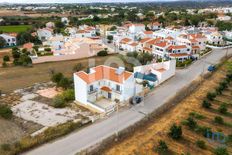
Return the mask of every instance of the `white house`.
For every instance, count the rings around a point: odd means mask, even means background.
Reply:
[[[168,54],[168,48],[170,45],[168,42],[164,41],[162,42],[160,42],[153,45],[153,51],[152,51],[155,56],[159,58],[163,58],[164,57]]]
[[[137,33],[144,31],[145,31],[145,25],[143,24],[129,24],[128,26],[129,32],[134,34]]]
[[[168,61],[158,63],[154,63],[147,65],[142,66],[138,66],[134,67],[134,76],[137,82],[147,81],[151,84],[156,86],[160,84],[165,81],[171,77],[175,75],[176,65],[176,61],[177,60],[173,59]]]
[[[129,99],[136,94],[136,85],[133,73],[127,71],[126,72],[124,68],[120,67],[118,69],[102,65],[89,69],[89,72],[81,71],[74,74],[75,100],[81,104],[85,106],[93,108],[100,112],[107,113],[114,111],[115,107],[116,101],[121,102],[125,101]]]
[[[17,45],[16,38],[17,37],[6,34],[0,34],[0,37],[4,38],[4,39],[6,42],[6,46],[13,46]]]
[[[38,29],[37,32],[38,37],[41,41],[45,41],[49,39],[51,36],[52,38],[53,32],[53,30],[48,28],[44,28],[42,29]]]
[[[51,29],[55,27],[55,24],[52,22],[48,22],[47,24],[46,22],[46,27]]]
[[[162,24],[159,23],[159,22],[156,22],[148,24],[148,26],[151,30],[156,31],[161,29],[162,28]]]
[[[168,47],[168,49],[169,57],[172,58],[179,60],[177,61],[182,61],[186,60],[190,58],[191,50],[191,48],[186,46],[187,45],[172,45]]]
[[[61,22],[65,24],[66,25],[70,24],[69,23],[69,19],[66,17],[62,17],[61,20]]]
[[[224,21],[230,21],[231,19],[231,17],[226,15],[218,15],[218,16],[217,20]]]
[[[207,42],[211,44],[223,44],[224,40],[223,42],[223,38],[222,34],[221,34],[217,31],[213,32],[205,33],[205,35],[207,38]]]
[[[232,31],[224,31],[224,34],[225,38],[232,40]]]

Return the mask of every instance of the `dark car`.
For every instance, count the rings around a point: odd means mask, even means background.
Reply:
[[[131,98],[130,102],[132,105],[136,105],[141,103],[143,101],[143,97],[139,96],[135,96]]]

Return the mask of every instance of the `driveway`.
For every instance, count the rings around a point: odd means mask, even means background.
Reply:
[[[149,96],[145,98],[144,106],[135,107],[121,112],[110,117],[104,120],[102,120],[88,127],[76,132],[74,132],[65,137],[59,139],[51,143],[46,144],[24,154],[27,155],[51,155],[49,154],[58,155],[73,155],[80,151],[93,145],[101,141],[109,136],[114,134],[118,131],[124,129],[145,117],[145,115],[150,113],[162,105],[172,97],[180,90],[185,86],[191,83],[195,79],[203,73],[201,72],[206,72],[207,68],[211,63],[214,64],[218,63],[222,57],[226,54],[226,50],[214,50],[211,54],[204,58],[196,62],[188,68],[181,70],[177,70],[175,76],[163,84],[155,90]],[[228,54],[232,54],[232,50],[230,49]]]

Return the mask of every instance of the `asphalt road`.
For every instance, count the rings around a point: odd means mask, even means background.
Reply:
[[[162,105],[175,95],[175,94],[185,86],[189,84],[203,73],[207,72],[207,67],[211,64],[215,64],[219,62],[222,57],[226,55],[226,50],[214,50],[211,54],[202,59],[197,61],[187,69],[177,70],[175,76],[160,86],[155,89],[149,96],[145,98],[144,106],[140,106],[128,109],[118,113],[106,119],[93,124],[79,131],[70,134],[53,142],[45,144],[28,152],[24,153],[26,155],[73,155],[82,150],[100,142],[104,139],[114,134],[118,131],[124,129],[145,117],[145,116],[153,111]],[[232,49],[228,50],[228,54],[232,54]]]

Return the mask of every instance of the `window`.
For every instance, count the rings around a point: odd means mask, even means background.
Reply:
[[[90,92],[93,91],[93,85],[90,85]]]
[[[120,91],[120,85],[116,85],[116,91]]]

